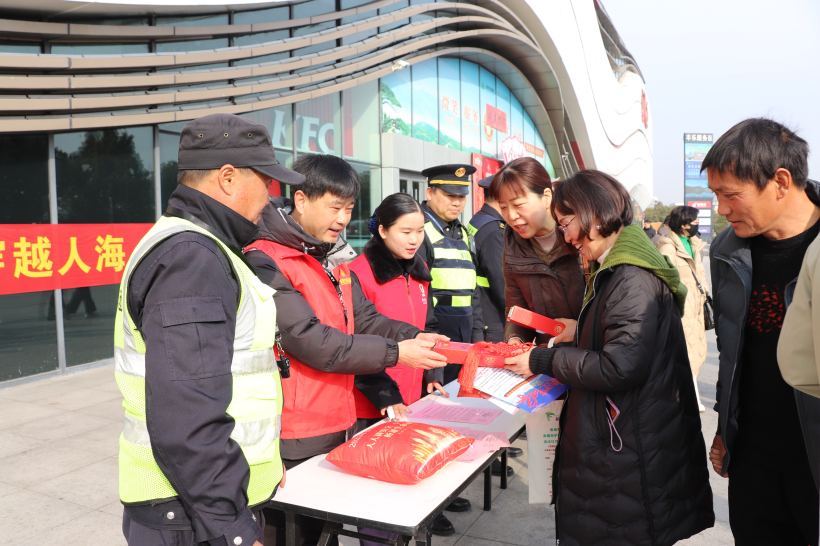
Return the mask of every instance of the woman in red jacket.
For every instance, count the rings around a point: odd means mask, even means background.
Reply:
[[[377,311],[390,318],[409,323],[423,330],[437,330],[437,322],[432,311],[433,305],[428,305],[429,284],[432,279],[425,263],[415,254],[424,239],[424,216],[419,204],[409,194],[398,193],[388,196],[378,207],[368,227],[375,236],[364,246],[364,253],[350,263],[350,271],[357,276],[365,296],[375,304]],[[411,412],[406,407],[422,397],[424,370],[414,370],[398,364],[380,373],[356,376],[354,392],[357,416],[357,430],[362,430],[382,419],[386,414],[388,407],[392,407],[397,418]],[[435,389],[448,396],[441,385],[441,372],[426,375],[428,394]]]
[[[437,331],[437,325],[429,295],[429,284],[432,278],[425,263],[416,253],[423,241],[425,217],[419,204],[409,194],[397,193],[386,197],[376,210],[368,226],[374,237],[364,246],[364,253],[355,259],[349,266],[352,275],[356,275],[366,297],[375,304],[377,311],[392,319],[404,321],[426,331]],[[357,431],[361,431],[382,419],[391,406],[397,418],[413,412],[406,407],[422,397],[425,382],[427,394],[437,390],[445,397],[449,397],[441,384],[443,377],[442,368],[425,372],[398,364],[381,372],[356,376],[354,393],[357,416]],[[433,521],[432,530],[437,535],[452,535],[456,530],[442,513]],[[469,500],[456,498],[447,509],[451,511],[465,511],[470,509]],[[370,529],[359,529],[366,534],[395,539],[397,535]],[[361,541],[362,546],[377,546],[375,542]]]

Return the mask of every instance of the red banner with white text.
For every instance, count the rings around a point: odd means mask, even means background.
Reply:
[[[0,295],[51,290],[58,288],[66,289],[119,283],[128,260],[137,244],[154,224],[0,224]]]

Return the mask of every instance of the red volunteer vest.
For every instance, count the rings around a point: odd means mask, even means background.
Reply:
[[[346,430],[356,423],[356,410],[353,394],[354,388],[354,375],[327,373],[313,369],[291,357],[291,377],[282,380],[284,400],[281,437],[285,439],[297,439],[318,436]],[[341,288],[344,304],[343,308],[336,290],[320,263],[314,258],[297,250],[261,238],[245,249],[262,251],[271,258],[296,289],[305,297],[321,323],[350,334],[354,333],[352,282],[347,264],[342,264],[332,271]],[[344,312],[347,308],[348,322],[346,326]],[[277,313],[286,313],[288,309],[278,309]]]
[[[380,285],[376,280],[366,256],[360,255],[350,263],[350,270],[356,273],[365,296],[374,303],[378,312],[392,319],[406,322],[424,331],[428,305],[429,283],[411,276],[407,279],[400,276]],[[409,405],[418,400],[421,394],[423,375],[423,370],[415,370],[399,364],[385,371],[397,383],[405,405]],[[357,418],[378,418],[382,417],[379,411],[359,390],[354,389]]]

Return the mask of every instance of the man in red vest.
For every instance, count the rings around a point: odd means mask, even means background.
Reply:
[[[329,155],[310,154],[299,157],[292,169],[307,178],[291,199],[272,198],[259,220],[260,238],[245,249],[246,256],[260,279],[276,290],[277,322],[282,348],[290,360],[290,378],[283,379],[284,405],[280,446],[285,467],[289,469],[314,456],[327,453],[354,435],[356,412],[353,392],[355,375],[379,372],[400,363],[410,368],[430,369],[445,366],[446,358],[431,350],[435,341],[446,337],[423,332],[410,324],[390,319],[378,313],[373,303],[366,299],[356,278],[350,274],[347,264],[356,254],[340,235],[347,225],[360,190],[359,176],[344,159]],[[268,509],[266,513],[265,545],[284,545],[284,513]],[[321,532],[324,521],[302,517],[302,537],[305,544],[316,544]]]

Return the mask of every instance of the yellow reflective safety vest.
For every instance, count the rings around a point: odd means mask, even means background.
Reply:
[[[461,227],[462,239],[447,238],[432,221],[427,221],[424,226],[425,233],[433,248],[434,262],[433,267],[430,272],[432,277],[430,285],[430,290],[437,313],[458,316],[472,315],[472,297],[476,288],[476,270],[470,250],[469,238],[467,232]]]
[[[119,492],[122,503],[140,503],[173,498],[179,496],[156,463],[146,422],[145,395],[145,342],[128,311],[127,298],[130,277],[140,260],[161,242],[173,235],[188,231],[199,233],[213,239],[229,259],[240,281],[241,295],[237,312],[233,359],[231,363],[233,386],[232,399],[226,412],[236,421],[230,438],[237,442],[250,468],[250,477],[246,492],[250,508],[270,499],[283,474],[279,443],[283,402],[281,381],[273,350],[276,325],[276,308],[273,300],[274,290],[260,281],[249,267],[213,234],[182,218],[163,216],[141,240],[128,262],[120,285],[115,331],[115,374],[117,383],[124,398],[124,429],[119,442]]]

